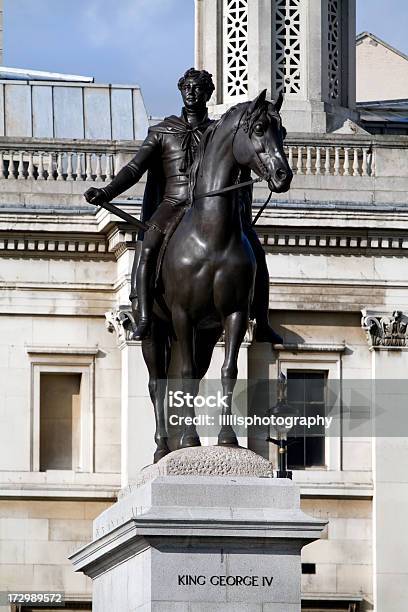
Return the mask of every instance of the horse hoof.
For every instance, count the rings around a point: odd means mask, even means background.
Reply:
[[[160,448],[162,449],[157,449],[154,454],[154,461],[152,462],[156,463],[158,462],[167,455],[171,452],[170,449],[166,448]]]
[[[190,436],[186,435],[188,436],[183,436],[180,441],[180,442],[178,449],[185,448],[201,446],[200,438],[197,436]]]
[[[218,446],[228,446],[235,447],[239,446],[238,440],[233,429],[231,428],[226,428],[225,430],[221,430],[218,437]]]

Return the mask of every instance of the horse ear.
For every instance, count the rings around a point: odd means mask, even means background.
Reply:
[[[279,94],[278,98],[275,103],[274,101],[275,110],[278,112],[280,112],[284,99],[284,97],[282,91]]]
[[[248,113],[251,114],[261,105],[265,102],[266,99],[267,89],[264,89],[250,104],[248,108]]]

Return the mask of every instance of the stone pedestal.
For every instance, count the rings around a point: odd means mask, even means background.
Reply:
[[[290,481],[256,476],[270,473],[270,464],[247,449],[214,449],[178,450],[141,476],[139,486],[129,486],[117,502],[94,521],[94,541],[70,557],[75,567],[93,579],[93,609],[97,612],[121,611],[200,612],[217,610],[223,612],[300,612],[301,550],[304,545],[319,538],[325,523],[307,516],[301,511],[299,489]],[[192,465],[198,474],[216,475],[184,475],[192,472]]]

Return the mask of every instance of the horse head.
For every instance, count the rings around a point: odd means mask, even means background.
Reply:
[[[289,190],[293,175],[285,154],[283,142],[286,135],[286,131],[282,124],[279,112],[284,98],[281,93],[276,102],[270,102],[266,100],[266,90],[264,90],[252,101],[246,104],[245,109],[238,124],[233,144],[233,152],[236,162],[240,165],[249,167],[261,178],[266,180],[271,191],[281,193]]]

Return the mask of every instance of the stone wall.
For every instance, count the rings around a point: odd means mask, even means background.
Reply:
[[[404,99],[408,98],[408,58],[376,38],[368,34],[359,39],[357,46],[357,102]]]
[[[333,599],[336,593],[340,598],[345,594],[360,594],[364,599],[364,604],[361,611],[372,610],[372,505],[371,500],[306,498],[301,501],[301,509],[311,516],[329,521],[322,539],[305,547],[302,552],[302,563],[316,564],[316,574],[302,574],[302,594],[304,598],[319,594],[323,600],[325,594],[330,594]]]
[[[3,4],[3,0],[0,0],[0,66],[3,62],[3,44],[4,46],[3,37],[3,23],[4,17]]]
[[[109,506],[109,502],[56,500],[40,501],[30,499],[2,500],[0,502],[0,583],[3,591],[12,590],[40,591],[53,589],[65,591],[67,600],[80,601],[90,601],[92,592],[91,581],[82,574],[74,572],[68,556],[87,543],[92,538],[92,521]]]
[[[89,390],[88,398],[92,393],[92,398],[85,409],[90,411],[93,406],[94,438],[94,472],[109,474],[120,474],[120,363],[116,348],[112,346],[112,337],[106,332],[103,318],[92,318],[68,316],[13,316],[13,328],[10,327],[10,317],[2,313],[0,317],[0,353],[1,365],[0,418],[4,426],[0,428],[0,464],[2,470],[28,472],[38,461],[35,450],[38,446],[39,427],[32,429],[33,410],[38,412],[38,389],[34,379],[36,368],[43,372],[67,372],[86,373],[89,368],[94,368],[94,388]],[[95,355],[83,355],[87,347],[94,347]],[[27,346],[35,349],[36,353],[29,353]],[[91,438],[86,444],[91,444]]]

